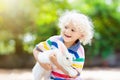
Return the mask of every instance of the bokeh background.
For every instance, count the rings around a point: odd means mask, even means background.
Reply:
[[[84,68],[89,68],[98,67],[102,68],[106,67],[111,68],[119,68],[120,66],[120,0],[0,0],[0,68],[11,69],[18,68],[22,69],[23,68],[27,68],[31,69],[34,66],[35,62],[32,52],[32,51],[36,44],[40,42],[45,40],[51,36],[59,34],[58,21],[59,16],[65,11],[68,10],[76,10],[90,17],[94,25],[95,32],[93,40],[91,45],[87,45],[83,47],[85,47],[86,57],[86,59]]]

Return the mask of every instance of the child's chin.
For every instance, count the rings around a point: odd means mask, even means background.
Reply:
[[[70,39],[66,38],[64,38],[65,43],[66,42],[70,42]]]

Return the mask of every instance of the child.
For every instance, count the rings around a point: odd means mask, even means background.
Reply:
[[[49,78],[47,79],[50,80],[80,80],[80,75],[84,64],[85,58],[84,49],[82,45],[82,44],[85,45],[91,42],[91,40],[93,37],[93,32],[94,34],[93,27],[93,26],[91,22],[88,18],[88,17],[83,14],[73,11],[68,11],[66,12],[60,17],[59,22],[59,26],[61,30],[61,34],[56,36],[53,36],[48,39],[45,41],[40,43],[34,48],[33,53],[33,54],[35,58],[43,68],[49,71],[50,70],[52,70]],[[44,63],[39,62],[38,59],[38,54],[41,53],[42,53],[42,51],[53,49],[57,47],[58,46],[57,41],[58,40],[64,43],[64,44],[67,48],[69,52],[69,54],[72,54],[74,56],[73,63],[71,66],[79,73],[77,75],[73,76],[72,77],[68,75],[68,72],[63,69],[61,65],[58,64],[55,53],[51,53],[50,57],[49,57],[51,61],[56,67],[52,68],[54,67],[50,64]]]

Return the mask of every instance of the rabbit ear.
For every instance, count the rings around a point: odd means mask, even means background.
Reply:
[[[65,45],[63,45],[65,44],[59,41],[58,43],[58,47],[61,52],[64,53],[68,50],[67,49]]]

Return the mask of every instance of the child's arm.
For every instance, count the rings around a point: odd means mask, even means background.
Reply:
[[[66,74],[66,75],[70,75],[69,74],[57,61],[56,56],[53,52],[50,56],[50,59],[52,63],[56,65],[56,67]],[[71,78],[75,78],[78,77],[79,73],[78,71],[76,70],[78,73],[77,75],[71,77]]]
[[[50,59],[52,63],[56,65],[56,67],[66,74],[68,75],[68,72],[60,65],[59,64],[57,61],[56,56],[53,52],[50,56]]]
[[[33,55],[35,59],[45,70],[51,70],[52,69],[52,66],[50,64],[47,64],[47,63],[41,63],[41,62],[39,62],[39,60],[38,60],[38,54],[41,54],[42,53],[42,50],[41,47],[43,46],[41,44],[38,44],[38,46],[37,46],[33,49]],[[40,50],[41,50],[41,51]]]
[[[73,62],[72,67],[75,68],[75,69],[78,73],[77,77],[78,76],[81,74],[84,64],[85,58],[85,54],[84,47],[82,45],[79,47],[78,54],[79,55],[82,57],[76,58]]]

